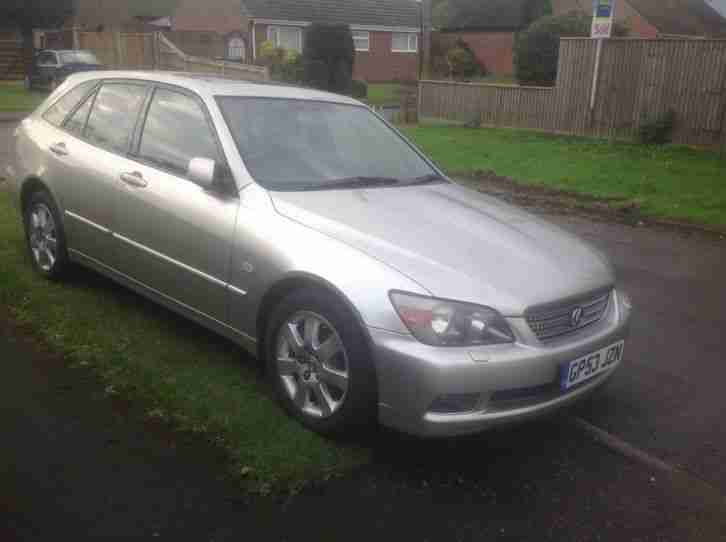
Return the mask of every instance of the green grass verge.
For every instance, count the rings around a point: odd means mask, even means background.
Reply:
[[[253,491],[287,491],[307,482],[345,471],[367,461],[367,450],[333,443],[306,430],[285,415],[272,398],[254,363],[233,344],[185,320],[94,273],[78,269],[67,283],[49,283],[34,273],[25,254],[21,223],[7,193],[0,189],[0,302],[8,306],[19,320],[37,330],[52,347],[64,353],[73,366],[90,367],[100,375],[108,393],[117,393],[143,405],[150,417],[169,421],[181,430],[204,434],[229,453],[231,470]]]
[[[397,83],[379,83],[377,84],[369,84],[368,89],[368,96],[365,100],[370,106],[397,105],[400,103],[399,92],[401,85]]]
[[[726,225],[726,159],[717,153],[680,146],[651,147],[636,144],[551,135],[532,132],[503,129],[473,129],[450,125],[422,124],[418,126],[406,126],[401,129],[444,169],[451,175],[469,175],[479,170],[492,170],[499,175],[509,177],[522,184],[539,185],[598,197],[623,199],[620,205],[636,203],[644,214],[652,217],[687,220],[706,225]]]
[[[13,112],[32,111],[47,97],[47,93],[40,91],[33,91],[29,92],[24,89],[23,83],[17,82],[0,82],[0,112]]]

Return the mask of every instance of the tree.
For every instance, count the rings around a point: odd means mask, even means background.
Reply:
[[[352,33],[348,25],[333,25],[313,24],[308,29],[305,36],[305,42],[303,54],[304,78],[305,82],[312,87],[342,94],[351,94],[352,78],[355,55]]]
[[[592,17],[582,13],[572,12],[565,15],[543,17],[537,20],[526,30],[517,36],[514,49],[515,74],[520,84],[529,85],[551,86],[556,82],[559,53],[559,43],[561,37],[589,37],[591,31]],[[618,36],[628,35],[628,28],[616,23],[613,30],[613,35]]]

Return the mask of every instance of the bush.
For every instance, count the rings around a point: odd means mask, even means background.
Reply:
[[[446,61],[449,68],[449,77],[457,79],[471,78],[479,75],[484,75],[484,71],[466,42],[459,38],[452,48],[446,52]]]
[[[673,129],[675,124],[676,116],[675,111],[671,110],[657,116],[650,118],[644,116],[639,127],[638,138],[641,144],[662,145],[671,142]]]
[[[258,63],[269,68],[271,77],[273,80],[282,82],[295,83],[301,82],[303,77],[303,70],[302,57],[297,52],[280,48],[275,48],[271,42],[267,41],[261,44],[258,56]]]
[[[583,13],[573,12],[565,15],[542,17],[536,21],[526,30],[517,36],[514,49],[515,74],[520,84],[529,85],[552,86],[556,82],[560,37],[587,37],[591,34],[592,17]],[[626,35],[628,31],[626,27],[616,24],[613,30],[615,36]]]
[[[352,80],[352,97],[358,99],[364,99],[368,97],[368,86],[365,81],[357,80]]]
[[[353,69],[355,54],[352,33],[348,25],[332,25],[312,24],[306,32],[303,56],[304,82],[312,87],[342,94],[351,94]]]

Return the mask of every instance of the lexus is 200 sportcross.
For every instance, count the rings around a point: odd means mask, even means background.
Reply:
[[[350,98],[312,90],[172,74],[98,71],[70,76],[15,132],[16,158],[11,168],[33,265],[47,278],[61,277],[71,262],[86,265],[232,339],[265,361],[272,384],[288,412],[314,431],[331,433],[371,420],[417,435],[450,435],[468,433],[554,411],[592,392],[609,378],[621,362],[631,309],[628,297],[617,287],[612,267],[599,252],[561,229],[496,199],[455,185],[423,154],[370,109]]]

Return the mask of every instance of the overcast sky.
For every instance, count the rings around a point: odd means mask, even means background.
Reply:
[[[720,13],[726,17],[726,0],[707,0],[713,7],[717,9]]]

